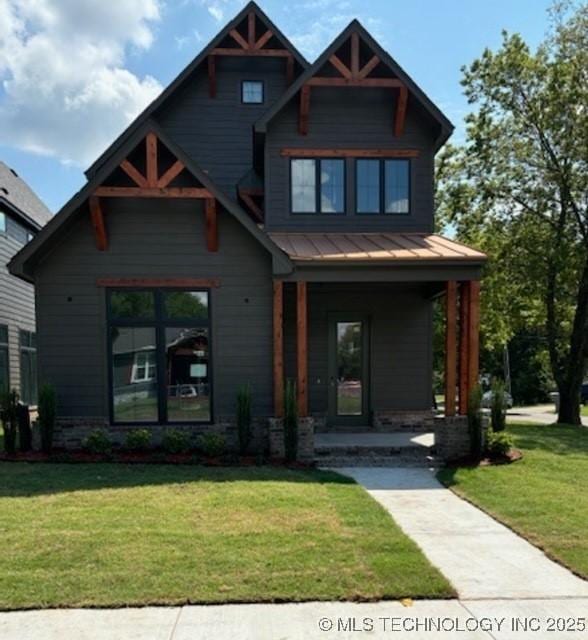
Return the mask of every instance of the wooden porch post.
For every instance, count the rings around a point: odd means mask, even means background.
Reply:
[[[470,306],[470,282],[460,282],[460,328],[459,351],[459,415],[466,415],[469,395],[469,376],[468,372],[469,364],[469,334],[470,324],[469,320]]]
[[[274,411],[275,417],[283,417],[284,413],[284,371],[283,348],[283,282],[278,280],[274,280],[273,287],[273,369],[274,401]]]
[[[297,284],[297,407],[299,417],[306,417],[308,413],[307,380],[307,282],[298,281]]]
[[[478,383],[479,371],[479,336],[480,314],[480,281],[470,281],[470,290],[469,301],[470,305],[469,318],[469,351],[468,374],[469,378],[468,383],[468,396]]]
[[[454,416],[456,408],[457,359],[457,283],[449,280],[446,284],[446,322],[445,345],[445,416]]]

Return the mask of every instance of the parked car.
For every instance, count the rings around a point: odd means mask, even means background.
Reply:
[[[482,408],[491,408],[493,392],[490,390],[484,393],[482,397]],[[506,405],[508,409],[513,408],[513,399],[510,393],[505,391],[504,393]]]

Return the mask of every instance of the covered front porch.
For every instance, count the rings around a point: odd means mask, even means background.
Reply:
[[[434,407],[433,384],[433,305],[436,300],[444,299],[445,317],[445,418],[466,415],[469,394],[478,379],[480,268],[484,255],[435,235],[403,234],[398,248],[399,234],[345,234],[345,241],[350,235],[383,245],[382,235],[390,244],[388,257],[373,253],[365,259],[332,257],[297,260],[294,251],[308,243],[316,250],[319,235],[324,242],[333,242],[329,234],[274,234],[273,239],[283,247],[288,246],[297,268],[292,274],[275,280],[273,285],[274,413],[278,419],[284,415],[284,380],[295,379],[298,416],[311,424],[318,452],[334,433],[342,441],[356,435],[355,443],[342,443],[358,450],[371,444],[376,448],[412,447],[411,434],[435,433],[439,420]],[[379,435],[390,442],[363,442],[364,436]],[[408,434],[404,442],[393,442],[395,435]]]

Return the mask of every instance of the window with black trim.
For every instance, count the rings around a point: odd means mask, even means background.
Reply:
[[[243,104],[262,104],[264,101],[264,85],[263,81],[247,81],[243,80],[241,87],[241,99]]]
[[[0,393],[8,391],[10,387],[9,350],[8,339],[8,325],[0,325]]]
[[[37,404],[37,397],[38,393],[37,384],[37,357],[36,334],[30,331],[20,330],[19,334],[20,348],[20,398],[23,403],[30,406]]]
[[[356,159],[356,212],[360,214],[408,214],[410,210],[410,161],[406,159],[375,159]]]
[[[108,290],[109,348],[111,379],[111,412],[113,423],[159,423],[208,422],[212,421],[211,402],[210,311],[208,290],[145,289],[131,290]]]
[[[296,213],[315,213],[338,214],[345,212],[345,160],[338,158],[330,158],[316,159],[299,158],[291,160],[291,212]]]

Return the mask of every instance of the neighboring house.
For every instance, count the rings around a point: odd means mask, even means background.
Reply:
[[[258,7],[251,2],[87,170],[88,183],[11,262],[11,272],[38,287],[40,378],[57,386],[62,441],[73,443],[96,425],[105,425],[119,438],[133,425],[150,425],[157,434],[165,424],[183,425],[196,432],[233,425],[238,387],[250,384],[259,436],[267,419],[284,414],[283,380],[296,378],[298,413],[317,429],[374,429],[432,420],[432,300],[448,291],[447,389],[461,388],[459,412],[464,413],[469,389],[477,377],[478,288],[484,254],[434,234],[433,157],[453,131],[451,123],[357,21],[352,22],[313,64],[309,64]],[[461,291],[460,376],[457,380],[456,312]],[[454,413],[455,393],[448,393],[448,414]]]
[[[35,405],[37,396],[37,373],[34,286],[9,274],[7,266],[12,257],[26,245],[49,220],[52,215],[47,208],[15,171],[0,161],[0,389],[16,389],[19,393],[22,401],[30,405]]]

